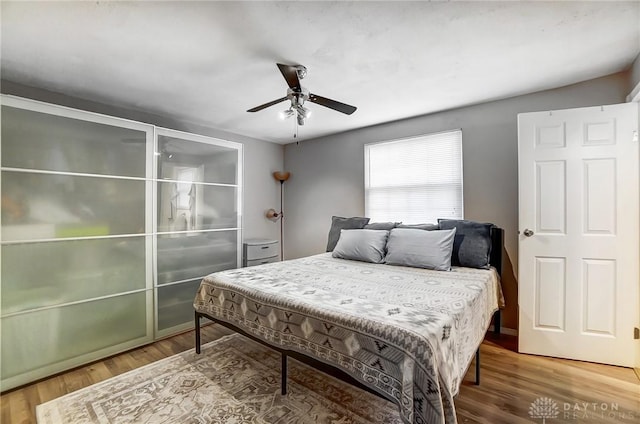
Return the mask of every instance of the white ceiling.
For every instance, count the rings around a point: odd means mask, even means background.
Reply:
[[[472,104],[562,86],[626,70],[640,51],[640,3],[634,2],[156,2],[1,2],[1,70],[3,79],[97,101],[173,117],[230,132],[284,144],[293,141],[294,120],[282,121],[277,118],[285,103],[251,114],[245,110],[285,95],[287,86],[274,63],[304,64],[309,74],[301,83],[314,93],[359,107],[351,117],[311,103],[313,115],[299,131],[300,140]]]

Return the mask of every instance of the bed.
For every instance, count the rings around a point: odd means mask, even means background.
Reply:
[[[495,313],[495,328],[499,332],[499,309],[503,304],[500,282],[503,232],[499,228],[492,228],[491,269],[454,267],[449,272],[340,259],[326,253],[299,259],[214,273],[203,279],[194,302],[196,326],[196,352],[200,351],[200,323],[203,316],[282,352],[282,393],[286,394],[286,365],[288,356],[295,357],[322,369],[326,367],[336,371],[348,381],[396,403],[405,423],[457,423],[453,399],[472,360],[476,357],[476,378],[479,382],[479,347]]]

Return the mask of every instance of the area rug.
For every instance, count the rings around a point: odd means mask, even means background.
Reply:
[[[236,333],[204,345],[200,356],[191,350],[153,363],[42,404],[36,407],[38,424],[85,423],[174,423],[195,424],[214,423],[229,424],[252,423],[312,423],[335,424],[401,423],[397,407],[393,404],[365,391],[356,388],[294,360],[289,358],[288,395],[280,395],[280,357],[277,353]]]

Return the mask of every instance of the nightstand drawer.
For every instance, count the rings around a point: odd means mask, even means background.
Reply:
[[[276,240],[275,242],[255,244],[245,244],[245,257],[247,261],[251,261],[259,259],[267,258],[275,256],[277,257],[279,253],[278,248],[278,243]]]
[[[246,266],[248,267],[252,266],[265,264],[269,263],[278,262],[279,259],[277,255],[272,257],[253,260],[249,260],[246,262]]]

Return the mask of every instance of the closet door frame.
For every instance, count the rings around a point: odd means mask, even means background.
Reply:
[[[57,305],[45,306],[9,315],[10,316],[50,309],[63,308],[83,303],[96,301],[144,292],[145,296],[146,318],[145,335],[140,337],[63,360],[10,377],[2,381],[2,391],[7,390],[40,378],[102,358],[129,350],[133,348],[152,342],[154,338],[154,321],[153,264],[152,245],[153,223],[150,217],[153,189],[153,178],[154,126],[139,122],[81,110],[9,95],[0,94],[0,105],[9,107],[82,121],[141,131],[145,133],[145,177],[117,177],[145,182],[145,230],[144,234],[68,237],[64,238],[9,241],[3,240],[0,232],[0,253],[3,246],[19,243],[29,243],[83,240],[117,238],[122,237],[145,237],[145,285],[143,289],[137,289],[83,300],[67,302]],[[2,167],[2,171],[36,172],[41,174],[54,175],[87,176],[91,177],[108,178],[110,174],[94,174],[78,172],[63,172],[33,169]],[[2,266],[0,254],[0,270]],[[2,296],[0,284],[0,297]]]
[[[243,144],[217,138],[160,127],[154,127],[153,146],[153,152],[151,156],[154,179],[152,198],[153,244],[153,255],[154,319],[154,339],[161,339],[177,333],[194,329],[194,323],[192,319],[182,324],[164,329],[159,329],[159,302],[158,289],[172,284],[158,285],[158,236],[172,233],[158,230],[158,203],[159,195],[158,191],[159,183],[164,181],[159,174],[160,153],[158,144],[161,136],[177,138],[183,140],[207,144],[226,148],[237,151],[236,184],[229,184],[205,183],[210,185],[229,186],[236,186],[236,206],[237,214],[234,228],[191,230],[186,232],[202,233],[209,232],[236,231],[236,268],[241,267],[242,257],[243,199],[244,155]]]

